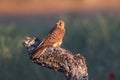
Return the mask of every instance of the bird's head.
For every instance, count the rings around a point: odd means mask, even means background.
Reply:
[[[39,46],[40,42],[40,40],[38,38],[34,37],[33,38],[29,37],[25,37],[25,38],[22,43],[23,43],[23,44],[27,49],[28,53],[30,53],[34,52],[37,47]]]
[[[63,20],[60,20],[56,23],[57,27],[63,28],[64,29],[65,24]]]

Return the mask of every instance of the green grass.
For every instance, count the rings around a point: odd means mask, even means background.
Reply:
[[[116,76],[116,78],[111,80],[119,80],[120,78],[120,74],[119,70],[120,64],[119,65],[120,59],[120,32],[120,15],[108,14],[98,14],[86,16],[84,15],[80,15],[68,14],[61,17],[65,20],[66,24],[66,32],[67,30],[63,43],[63,47],[76,53],[80,53],[86,57],[87,61],[88,68],[89,74],[91,80],[110,80],[108,76],[109,72],[114,72]],[[21,42],[24,37],[29,35],[32,36],[36,36],[40,38],[41,39],[45,36],[52,27],[52,24],[48,25],[44,22],[45,23],[39,23],[34,29],[34,23],[32,27],[26,26],[26,28],[23,22],[23,28],[17,27],[21,25],[21,24],[11,23],[6,25],[1,23],[0,26],[0,80],[63,80],[64,76],[60,73],[46,68],[41,67],[29,61],[29,58],[25,49],[22,45]],[[32,24],[28,22],[29,26],[30,25]],[[49,19],[48,22],[50,21]],[[39,26],[41,25],[42,27]],[[49,27],[44,27],[47,26]]]

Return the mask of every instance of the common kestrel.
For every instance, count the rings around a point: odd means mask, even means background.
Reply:
[[[38,47],[34,50],[33,55],[34,53],[33,58],[37,58],[38,57],[49,47],[60,47],[62,43],[63,38],[65,33],[65,29],[64,25],[65,27],[64,21],[60,20],[56,23],[55,27],[50,31],[50,33],[42,40],[44,41],[40,41],[42,42],[38,45]],[[33,38],[31,41],[32,42],[30,42],[29,38],[27,42],[26,43],[28,44],[26,45],[30,45],[28,46],[35,44],[33,43],[37,43],[33,40],[37,40]],[[31,49],[29,50],[32,50],[32,47],[30,47]],[[29,43],[27,43],[28,42],[29,40]],[[38,43],[38,40],[37,41]]]
[[[34,57],[39,57],[40,53],[41,55],[43,51],[49,47],[60,47],[62,43],[63,38],[65,33],[65,28],[64,27],[65,25],[63,21],[61,20],[59,20],[56,24],[55,26],[50,32],[43,40],[40,44],[39,47],[38,47],[36,52],[38,53],[35,53]]]
[[[56,24],[55,26],[50,32],[43,40],[40,44],[39,47],[57,47],[61,46],[62,42],[65,32],[65,30],[64,25],[65,25],[63,21],[61,20],[59,20]]]

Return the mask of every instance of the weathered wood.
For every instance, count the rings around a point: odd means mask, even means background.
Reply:
[[[30,60],[34,62],[35,63],[40,64],[38,65],[43,66],[54,70],[59,71],[65,74],[66,80],[88,80],[88,75],[86,63],[85,59],[82,55],[73,53],[69,51],[59,47],[56,48],[51,47],[47,48],[42,54],[41,53],[37,53],[37,54],[41,54],[40,55],[39,57],[33,57],[36,53],[32,54],[34,55],[30,55]]]
[[[48,35],[41,41],[37,38],[36,37],[30,38],[32,37],[26,37],[24,41],[23,40],[23,45],[26,47],[30,57],[30,60],[33,61],[33,62],[45,67],[56,70],[56,71],[60,71],[60,72],[64,73],[67,80],[88,80],[88,75],[86,63],[85,59],[82,55],[73,53],[60,47],[62,43],[63,38],[65,33],[64,21],[60,20],[56,23],[56,25]]]

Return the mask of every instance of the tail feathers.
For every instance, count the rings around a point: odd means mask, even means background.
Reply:
[[[44,52],[47,48],[48,47],[40,47],[42,48],[38,48],[34,53],[32,56],[32,59],[39,58]]]

